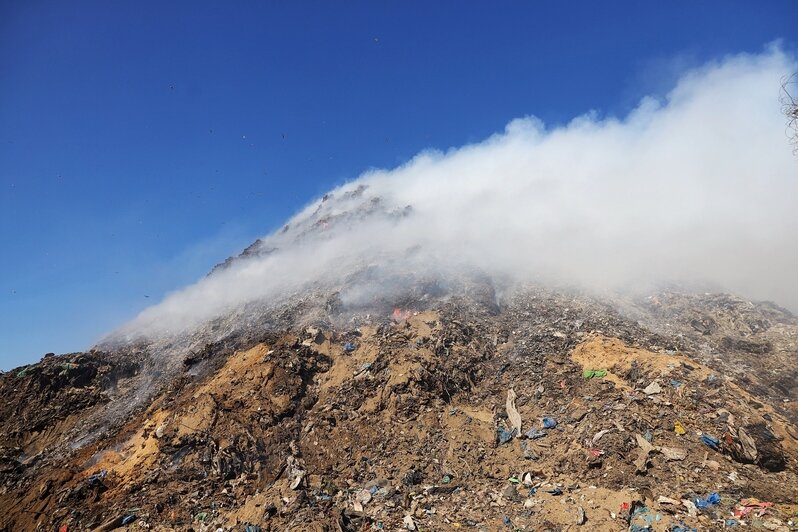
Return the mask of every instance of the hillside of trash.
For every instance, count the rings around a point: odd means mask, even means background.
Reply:
[[[0,374],[0,530],[355,531],[380,530],[575,530],[690,531],[749,527],[768,530],[798,530],[798,319],[780,307],[727,295],[668,291],[611,303],[572,292],[529,287],[500,297],[488,286],[473,286],[459,293],[423,295],[382,301],[365,311],[305,300],[284,312],[276,325],[187,352],[178,371],[158,373],[158,355],[142,347],[47,356],[38,363]]]

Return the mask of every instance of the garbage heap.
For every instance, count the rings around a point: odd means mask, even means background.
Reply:
[[[184,373],[171,377],[139,408],[121,420],[109,419],[101,438],[81,439],[84,420],[134,392],[138,367],[152,362],[129,355],[95,352],[55,356],[0,376],[0,509],[1,530],[361,531],[366,530],[719,530],[741,526],[777,530],[798,529],[798,429],[795,424],[796,320],[789,312],[725,296],[698,296],[667,293],[629,303],[627,310],[582,296],[528,289],[500,303],[470,294],[427,300],[372,313],[321,315],[219,353],[212,346],[186,357]],[[214,360],[196,372],[197,360]]]

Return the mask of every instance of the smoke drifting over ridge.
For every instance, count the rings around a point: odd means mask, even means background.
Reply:
[[[798,308],[798,207],[798,163],[785,136],[785,119],[779,101],[780,79],[798,69],[794,58],[775,48],[759,55],[738,55],[685,74],[663,101],[647,97],[624,119],[602,119],[587,113],[565,126],[549,129],[533,117],[514,120],[501,132],[481,142],[445,152],[423,152],[398,169],[370,171],[309,205],[279,231],[264,238],[252,254],[167,297],[118,331],[118,335],[174,333],[256,301],[275,301],[310,284],[334,284],[365,266],[376,265],[384,275],[377,284],[390,281],[392,273],[414,272],[443,277],[463,270],[476,270],[508,283],[547,279],[593,289],[610,290],[666,281],[710,283],[729,291]],[[355,299],[375,288],[370,282],[346,296]]]

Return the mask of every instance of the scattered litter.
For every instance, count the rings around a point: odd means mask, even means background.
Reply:
[[[392,313],[392,317],[395,322],[404,321],[410,318],[413,313],[409,310],[403,310],[399,308],[395,308]]]
[[[364,506],[369,503],[372,499],[372,494],[369,490],[363,489],[356,492],[355,499],[359,504]]]
[[[91,475],[87,478],[87,482],[89,486],[93,486],[99,483],[103,479],[107,476],[107,470],[101,470],[100,472]]]
[[[497,427],[497,431],[499,442],[499,444],[503,444],[507,443],[513,439],[517,434],[517,430],[513,429],[509,431],[502,427]]]
[[[720,503],[721,499],[720,495],[715,492],[708,494],[705,498],[695,498],[693,502],[694,502],[696,508],[701,509],[705,509],[716,504]]]
[[[527,439],[539,439],[545,437],[547,433],[543,430],[538,429],[533,427],[528,430],[524,435]]]
[[[708,446],[714,450],[719,450],[719,445],[720,441],[713,436],[706,434],[702,434],[700,438],[703,443]]]
[[[646,395],[652,395],[661,393],[662,390],[661,387],[657,381],[654,381],[646,387],[643,391]]]
[[[583,371],[583,379],[601,378],[607,376],[607,370],[587,369]]]
[[[592,443],[595,444],[606,434],[613,431],[614,429],[610,428],[612,429],[604,429],[598,432],[594,435],[592,439]]]
[[[298,462],[294,456],[289,455],[287,458],[287,464],[286,469],[288,477],[291,479],[290,484],[290,489],[295,490],[299,488],[305,476],[305,471],[300,467]]]
[[[522,450],[524,459],[533,460],[539,460],[540,457],[533,447],[525,440],[520,441],[520,446]]]
[[[679,461],[684,460],[687,456],[687,451],[683,449],[666,447],[659,447],[658,450],[667,460],[674,461]]]
[[[654,512],[640,501],[635,501],[632,506],[632,509],[629,516],[629,521],[630,525],[629,530],[633,532],[653,531],[653,524],[660,522],[663,517],[659,514]]]
[[[688,511],[688,515],[691,517],[696,517],[698,513],[696,505],[691,501],[689,500],[684,499],[680,502],[686,507]]]
[[[741,450],[739,454],[741,455],[744,461],[751,463],[756,463],[758,456],[758,451],[755,443],[753,439],[744,428],[740,427],[737,432]]]
[[[635,437],[639,447],[638,456],[634,463],[635,463],[637,473],[644,473],[647,468],[648,458],[650,453],[654,448],[642,435],[638,434]]]
[[[155,434],[154,432],[156,438],[162,438],[168,426],[168,420],[165,420],[156,427]]]
[[[739,504],[735,509],[733,513],[735,517],[747,517],[751,512],[756,512],[756,515],[761,517],[767,509],[773,507],[774,503],[761,501],[755,498],[747,498],[741,500]]]
[[[577,516],[575,522],[578,525],[584,525],[587,521],[587,517],[584,509],[582,506],[578,506],[577,509]]]
[[[592,317],[582,325],[571,324],[571,312],[550,314],[568,334],[568,342],[549,343],[548,325],[526,315],[542,310],[540,299],[518,308],[519,324],[491,322],[490,336],[481,334],[485,312],[460,313],[458,322],[427,309],[404,323],[390,323],[390,309],[344,321],[332,311],[323,342],[302,342],[320,333],[304,324],[246,354],[232,350],[196,374],[185,371],[153,408],[134,415],[125,431],[95,444],[77,440],[79,462],[65,454],[63,469],[48,451],[39,456],[13,442],[33,441],[28,427],[43,427],[41,446],[53,441],[52,419],[18,406],[11,392],[48,380],[66,391],[52,393],[60,401],[73,400],[87,411],[98,411],[90,394],[121,393],[137,381],[104,372],[95,380],[83,371],[100,371],[89,354],[70,358],[69,378],[57,378],[63,359],[43,363],[28,380],[15,379],[16,371],[0,378],[15,411],[23,413],[0,450],[0,475],[30,510],[46,509],[47,515],[21,517],[8,530],[24,530],[38,519],[46,530],[93,529],[106,519],[138,530],[163,528],[257,532],[263,529],[398,530],[532,530],[633,530],[750,529],[792,526],[793,506],[741,498],[751,494],[777,501],[794,500],[796,451],[782,413],[771,407],[770,398],[722,378],[714,389],[701,384],[707,366],[697,362],[688,370],[692,338],[680,343]],[[771,454],[787,459],[786,472],[773,474],[761,463]],[[626,334],[633,346],[612,338],[591,339],[597,329]],[[66,410],[67,425],[82,423],[79,410]],[[751,383],[767,385],[767,378],[752,366]],[[322,312],[306,314],[316,324],[326,319]],[[686,353],[672,353],[669,348],[681,345]],[[130,366],[121,376],[143,371]],[[641,345],[662,346],[648,353]],[[730,364],[741,354],[730,350]],[[129,506],[145,506],[137,515]]]
[[[520,502],[521,498],[517,490],[516,485],[511,483],[506,486],[502,493],[503,498],[513,502]]]
[[[506,406],[506,410],[509,422],[511,427],[516,434],[520,434],[522,430],[522,422],[521,417],[516,408],[515,401],[517,397],[513,389],[509,389],[507,393]]]

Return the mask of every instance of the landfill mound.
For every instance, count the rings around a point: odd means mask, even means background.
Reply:
[[[797,319],[782,308],[725,295],[667,292],[613,306],[581,295],[528,288],[498,301],[489,285],[463,293],[383,301],[370,312],[346,312],[330,303],[283,317],[281,326],[188,353],[180,371],[160,383],[150,381],[158,361],[140,349],[47,356],[41,362],[0,375],[0,530],[234,530],[239,531],[486,530],[717,530],[746,525],[775,531],[798,528],[798,428],[796,424]],[[110,417],[114,403],[143,398],[120,419]],[[86,438],[103,414],[108,417],[100,437]]]

